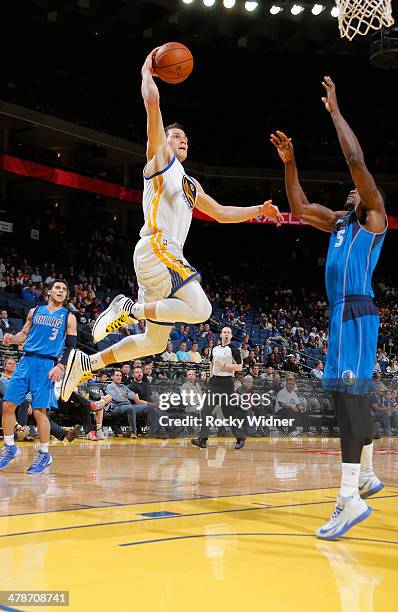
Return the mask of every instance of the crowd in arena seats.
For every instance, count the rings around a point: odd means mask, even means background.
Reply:
[[[152,435],[173,435],[173,431],[166,432],[159,423],[158,394],[179,387],[205,390],[213,347],[219,342],[219,332],[225,324],[233,329],[233,341],[241,348],[244,368],[242,375],[236,375],[236,382],[243,389],[264,390],[274,395],[270,410],[263,406],[264,415],[277,410],[278,394],[289,380],[295,380],[300,420],[294,431],[332,431],[335,426],[330,401],[319,391],[328,345],[328,306],[325,297],[320,291],[294,287],[282,282],[265,285],[241,280],[236,284],[223,272],[212,272],[212,285],[204,287],[213,305],[212,320],[198,325],[175,324],[164,352],[124,366],[120,369],[110,368],[96,376],[89,389],[75,394],[68,406],[60,406],[60,412],[69,424],[81,423],[83,433],[91,439],[101,439],[102,423],[108,423],[116,433],[122,424],[133,438],[143,428]],[[125,335],[140,333],[145,330],[145,320],[129,325],[118,332],[111,334],[98,345],[93,344],[91,330],[96,317],[106,308],[114,294],[114,282],[124,292],[134,295],[137,289],[135,277],[129,271],[114,263],[111,255],[113,239],[98,233],[91,240],[83,270],[32,260],[4,247],[0,253],[0,338],[7,332],[15,333],[22,327],[28,308],[45,302],[48,284],[56,277],[66,279],[71,287],[67,304],[78,320],[79,341],[88,352],[108,347]],[[382,322],[374,373],[378,385],[372,405],[373,413],[383,432],[388,436],[398,429],[397,395],[398,375],[397,345],[398,311],[396,291],[390,283],[379,281],[376,287]],[[23,347],[1,349],[0,359],[3,368],[8,357],[19,359]],[[181,404],[177,411],[187,412],[196,410],[194,406]],[[118,384],[128,387],[127,395],[120,397]],[[26,410],[23,406],[22,425],[26,420]],[[58,435],[61,440],[66,434],[62,430]],[[97,275],[92,273],[95,259]]]
[[[80,78],[74,78],[69,75],[57,73],[39,74],[37,70],[30,70],[26,67],[18,72],[0,73],[0,98],[52,116],[61,118],[86,127],[144,144],[146,139],[145,126],[141,114],[134,116],[134,109],[141,107],[140,89],[124,90]],[[218,165],[270,167],[279,164],[272,147],[253,146],[253,130],[249,128],[240,134],[240,147],[236,147],[236,133],[231,127],[236,124],[236,108],[225,106],[212,108],[212,123],[204,114],[205,126],[201,124],[194,102],[184,99],[184,110],[178,107],[178,121],[186,126],[193,144],[190,157],[196,161]],[[322,108],[315,108],[311,116],[312,125],[311,136],[306,131],[302,140],[296,138],[296,146],[302,167],[316,170],[324,167],[329,170],[341,168],[341,153],[332,126],[325,123]],[[368,143],[367,156],[372,166],[380,170],[394,171],[398,157],[397,134],[392,120],[392,108],[381,109],[372,122],[367,122],[365,116],[361,124],[362,139]],[[271,133],[277,124],[289,125],[293,116],[296,125],[305,124],[308,119],[308,109],[305,105],[300,107],[288,100],[283,105],[267,100],[267,117],[265,119],[263,109],[251,108],[253,125],[263,125],[264,134]],[[379,117],[391,118],[388,124],[389,137],[381,140],[377,135],[387,127]],[[364,111],[360,107],[350,111],[357,115]],[[208,146],[208,142],[217,142],[217,148]],[[119,112],[108,112],[112,105]],[[218,138],[221,131],[223,138]]]

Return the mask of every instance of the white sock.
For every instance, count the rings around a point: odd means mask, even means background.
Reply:
[[[89,355],[91,369],[93,372],[101,369],[105,367],[106,365],[103,360],[101,354],[102,353],[96,353],[93,355]]]
[[[348,463],[342,463],[342,475],[341,482],[340,495],[343,499],[351,497],[358,493],[358,488],[360,468],[360,464]]]
[[[145,304],[143,303],[135,303],[131,309],[131,312],[128,314],[131,314],[134,318],[138,320],[147,318],[145,316],[144,308],[145,310]]]
[[[6,436],[5,434],[4,439],[4,445],[7,446],[12,446],[15,444],[14,435],[12,435]]]
[[[374,475],[372,459],[373,459],[373,440],[372,443],[367,445],[363,447],[361,455],[361,463],[360,478],[364,477],[368,477]]]
[[[46,443],[40,443],[40,447],[39,448],[40,452],[44,453],[48,453],[49,442]]]
[[[96,424],[96,431],[98,431],[102,430],[102,425],[100,424]]]

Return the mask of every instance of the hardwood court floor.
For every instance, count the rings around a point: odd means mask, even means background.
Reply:
[[[336,439],[276,439],[250,440],[244,449],[235,452],[232,439],[212,440],[206,451],[192,447],[188,440],[79,442],[53,444],[51,450],[54,460],[48,474],[31,476],[24,473],[34,454],[33,444],[20,445],[22,456],[0,475],[0,573],[2,590],[69,590],[71,610],[155,612],[211,611],[332,612],[387,612],[398,609],[398,438],[376,441],[375,466],[387,487],[369,501],[374,514],[338,542],[322,542],[314,537],[314,530],[330,517],[340,477],[339,457]],[[13,604],[0,609],[29,610],[54,610]]]

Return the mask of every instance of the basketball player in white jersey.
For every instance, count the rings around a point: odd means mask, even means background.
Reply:
[[[66,402],[79,381],[109,364],[129,361],[139,357],[161,353],[165,349],[173,323],[180,320],[191,324],[205,322],[211,315],[211,305],[199,282],[199,274],[183,257],[183,248],[190,226],[194,207],[221,223],[238,223],[260,216],[272,218],[279,226],[283,219],[277,207],[269,200],[262,205],[247,207],[222,206],[204,192],[200,184],[186,173],[182,164],[187,159],[188,139],[182,126],[176,123],[164,129],[159,102],[159,91],[153,79],[156,75],[152,65],[157,48],[149,54],[142,68],[142,94],[147,114],[147,164],[144,170],[144,184],[143,205],[145,221],[134,254],[134,265],[139,287],[137,303],[122,295],[117,296],[108,308],[98,318],[93,328],[94,341],[99,342],[110,332],[130,323],[132,319],[146,319],[146,333],[126,337],[110,348],[89,357],[77,349],[69,357],[62,388],[62,399]]]

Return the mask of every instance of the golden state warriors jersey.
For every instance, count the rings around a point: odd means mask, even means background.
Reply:
[[[197,194],[197,184],[191,177],[186,174],[182,165],[175,156],[163,170],[147,177],[144,170],[144,181],[143,206],[145,222],[140,232],[141,238],[161,232],[164,237],[177,243],[182,249],[184,245],[190,226],[192,218],[192,212],[196,202]]]

